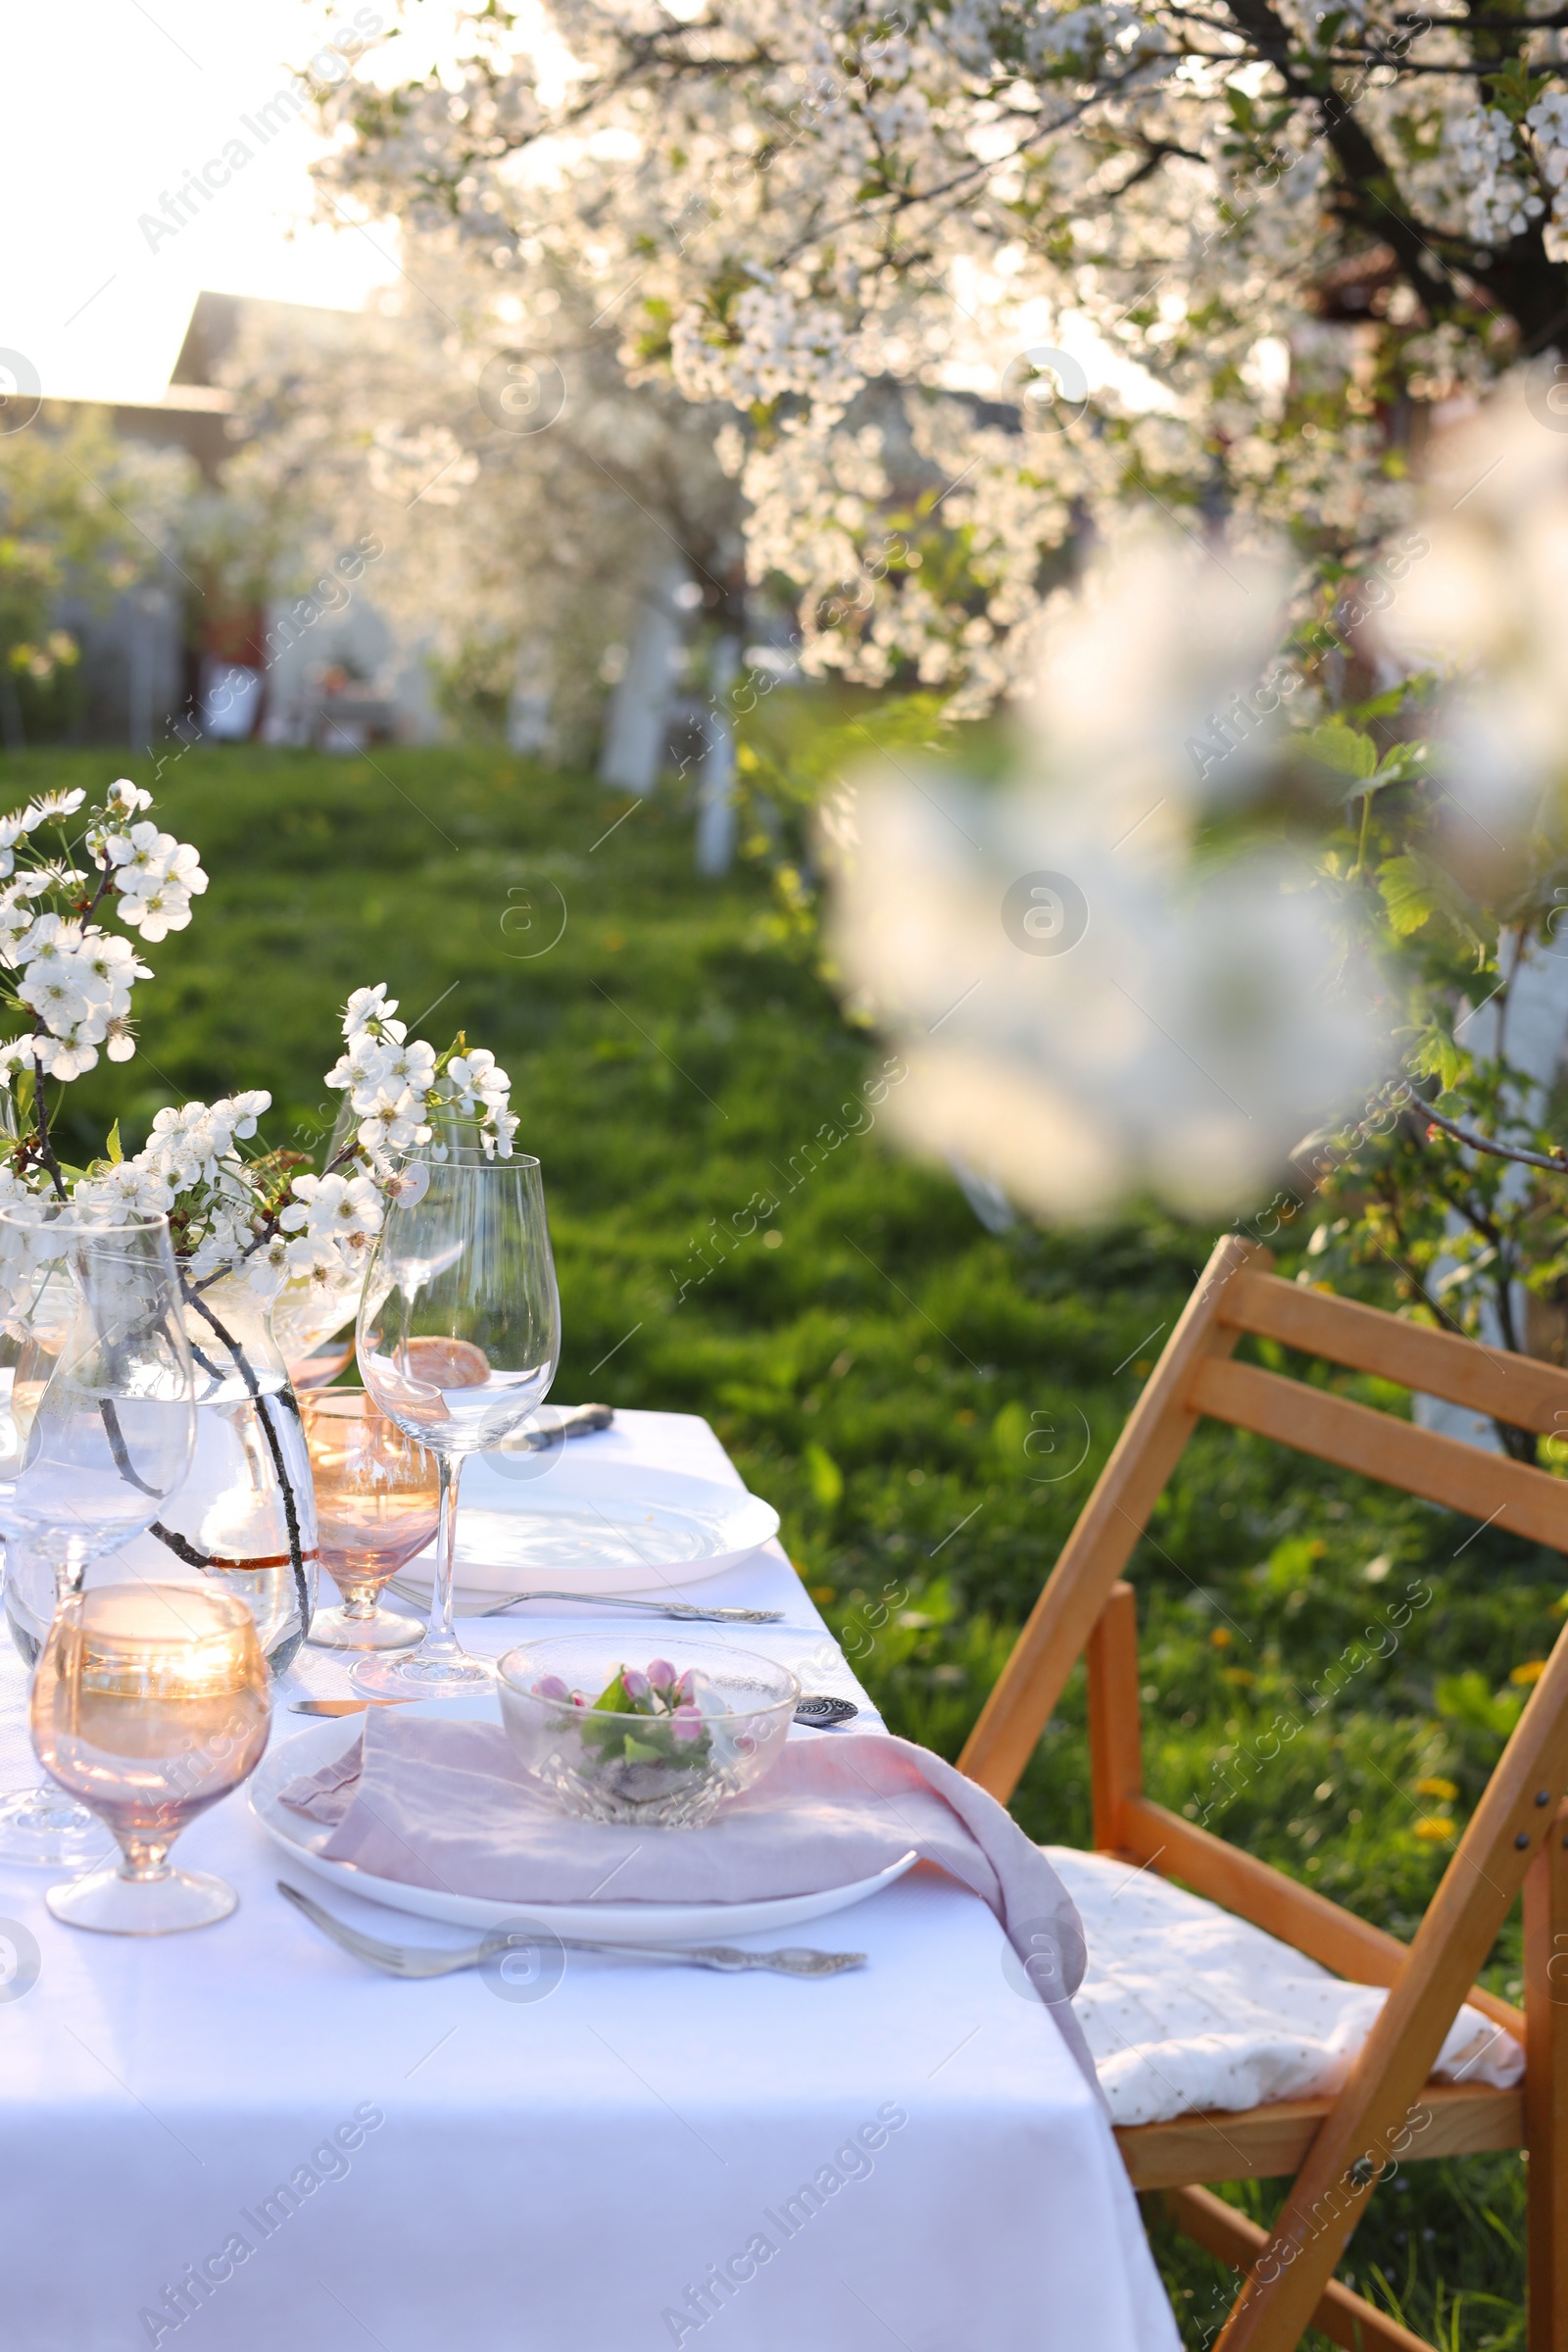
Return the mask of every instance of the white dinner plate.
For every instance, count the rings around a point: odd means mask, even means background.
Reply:
[[[458,1517],[455,1588],[465,1599],[481,1599],[534,1587],[612,1593],[683,1589],[739,1563],[778,1533],[778,1511],[746,1490],[671,1471],[583,1454],[592,1439],[569,1442],[555,1455],[478,1454],[465,1465]],[[427,1592],[433,1571],[433,1547],[408,1563],[397,1580],[413,1593]]]
[[[297,1776],[318,1770],[343,1753],[355,1728],[351,1718],[321,1721],[270,1747],[248,1787],[248,1803],[256,1818],[294,1865],[342,1890],[408,1914],[481,1930],[526,1923],[547,1926],[564,1937],[581,1936],[602,1941],[681,1945],[778,1932],[846,1909],[899,1880],[918,1859],[913,1849],[869,1878],[819,1892],[736,1903],[654,1904],[650,1903],[520,1904],[498,1902],[385,1880],[346,1863],[324,1859],[316,1849],[329,1840],[332,1830],[279,1804],[278,1791]],[[495,1701],[481,1693],[473,1698],[410,1702],[421,1711],[500,1720]]]

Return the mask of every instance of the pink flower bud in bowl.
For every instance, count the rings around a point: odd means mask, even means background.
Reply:
[[[698,1829],[713,1818],[724,1801],[756,1784],[784,1752],[799,1692],[797,1678],[778,1661],[728,1644],[682,1639],[676,1661],[658,1656],[636,1667],[628,1663],[624,1633],[585,1623],[579,1630],[523,1643],[498,1660],[497,1685],[503,1727],[524,1777],[543,1797],[578,1820]]]

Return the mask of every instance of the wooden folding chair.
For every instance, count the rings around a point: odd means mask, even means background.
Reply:
[[[1348,1980],[1389,1987],[1389,1997],[1340,2094],[1123,2129],[1116,2133],[1135,2187],[1163,2190],[1178,2227],[1244,2276],[1215,2352],[1292,2352],[1309,2325],[1351,2352],[1432,2352],[1332,2278],[1375,2182],[1397,2161],[1523,2146],[1528,2152],[1529,2352],[1568,2352],[1568,1628],[1559,1639],[1409,1946],[1143,1794],[1135,1606],[1120,1574],[1198,1422],[1205,1414],[1568,1552],[1568,1484],[1308,1385],[1231,1359],[1247,1331],[1541,1433],[1568,1428],[1568,1371],[1499,1352],[1275,1277],[1270,1252],[1230,1236],[1216,1250],[1028,1620],[959,1761],[966,1772],[1004,1802],[1020,1777],[1079,1654],[1087,1653],[1095,1847],[1169,1875]],[[1465,2000],[1518,2036],[1528,2057],[1523,2086],[1507,2090],[1428,2081],[1447,2031]],[[1524,2014],[1473,1984],[1519,1890],[1524,1889]],[[1200,2183],[1295,2175],[1273,2231],[1267,2233]]]

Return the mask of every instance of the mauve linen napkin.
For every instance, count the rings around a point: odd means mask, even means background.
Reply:
[[[281,1802],[334,1829],[320,1854],[379,1877],[495,1901],[516,1903],[736,1902],[812,1892],[867,1878],[913,1849],[981,1896],[1002,1924],[1090,2084],[1098,2089],[1094,2067],[1070,2002],[1084,1972],[1085,1948],[1078,1914],[1050,1861],[987,1792],[931,1752],[885,1734],[814,1734],[789,1740],[778,1761],[758,1785],[725,1802],[708,1826],[689,1830],[594,1824],[565,1816],[533,1791],[500,1726],[470,1719],[450,1720],[372,1709],[362,1735],[338,1761],[284,1788]]]

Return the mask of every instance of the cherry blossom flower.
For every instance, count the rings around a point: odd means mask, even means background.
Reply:
[[[398,1001],[388,999],[386,982],[374,986],[358,989],[351,996],[344,1010],[343,1035],[351,1041],[374,1024],[379,1030],[398,1010]]]

